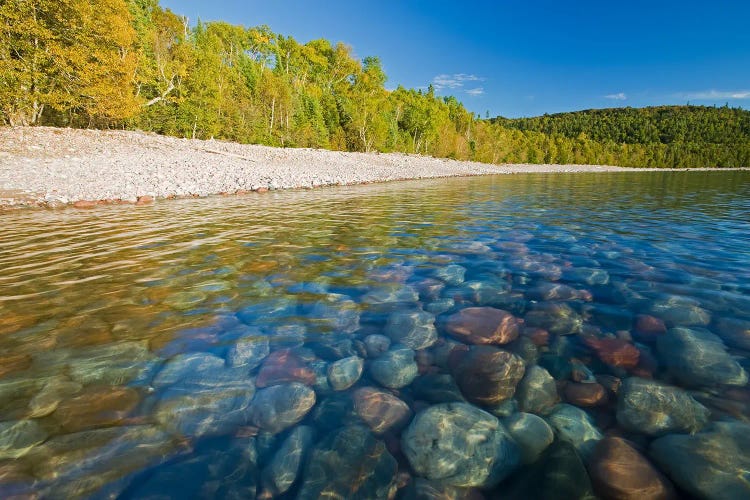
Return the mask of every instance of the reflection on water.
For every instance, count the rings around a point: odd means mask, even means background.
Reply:
[[[467,498],[481,490],[487,497],[545,498],[552,494],[615,496],[642,491],[723,498],[749,496],[750,404],[750,176],[747,172],[506,175],[158,203],[151,207],[103,207],[88,211],[21,211],[3,214],[0,256],[0,496],[35,494],[51,497],[320,497]]]

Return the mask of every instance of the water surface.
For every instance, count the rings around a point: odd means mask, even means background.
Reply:
[[[0,259],[0,496],[35,492],[51,497],[284,497],[417,495],[450,490],[458,499],[469,486],[490,496],[544,497],[548,488],[577,487],[586,493],[593,462],[607,455],[595,445],[605,436],[624,436],[641,457],[648,456],[681,495],[711,496],[709,480],[684,478],[680,471],[703,466],[700,443],[678,441],[697,432],[711,443],[735,435],[715,424],[742,425],[748,420],[750,347],[750,173],[737,171],[522,175],[420,181],[234,197],[161,202],[149,207],[104,207],[86,211],[19,211],[2,214]],[[481,471],[459,450],[451,473],[409,452],[419,415],[436,406],[459,418],[443,404],[455,402],[485,411],[494,430],[481,439],[501,439],[504,452],[490,458],[490,470]],[[511,352],[520,368],[506,367],[507,393],[492,392],[493,403],[479,402],[472,387],[498,380],[461,359],[489,359],[450,326],[461,310],[480,307],[499,309],[511,315],[511,337],[488,344],[492,353]],[[701,406],[680,427],[651,429],[624,416],[622,387],[626,387],[646,420],[679,412],[628,379],[660,381]],[[718,470],[738,469],[736,481],[723,486],[743,493],[742,466],[750,461],[746,449],[713,459]],[[519,377],[542,373],[555,380],[536,396],[518,392]],[[549,482],[531,485],[524,477],[557,468],[578,485]],[[675,465],[660,457],[661,447],[683,445],[696,462]],[[545,431],[554,432],[554,443],[541,442]],[[455,382],[470,376],[473,383],[458,387]]]

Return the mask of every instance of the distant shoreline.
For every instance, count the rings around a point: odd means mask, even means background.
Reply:
[[[665,171],[674,169],[650,169],[595,165],[545,165],[511,164],[495,165],[396,153],[357,153],[310,149],[297,149],[238,144],[220,141],[188,140],[141,132],[86,130],[44,127],[2,127],[0,131],[0,208],[42,207],[59,208],[70,206],[88,209],[100,204],[117,203],[147,204],[160,199],[263,192],[270,190],[363,184],[399,180],[500,174],[647,171]],[[719,170],[709,168],[692,170]]]

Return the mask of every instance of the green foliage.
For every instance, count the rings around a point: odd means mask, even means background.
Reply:
[[[355,58],[349,46],[321,39],[302,44],[291,37],[273,33],[268,26],[246,27],[217,22],[191,24],[184,18],[160,6],[158,0],[6,0],[0,3],[0,119],[7,124],[41,124],[101,127],[119,125],[183,137],[212,138],[289,147],[307,147],[359,151],[394,151],[492,163],[591,163],[649,167],[750,166],[750,113],[737,109],[687,106],[583,111],[523,119],[479,119],[453,97],[437,97],[433,88],[385,90],[387,78],[378,57]]]

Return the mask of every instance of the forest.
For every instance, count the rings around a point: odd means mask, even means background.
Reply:
[[[301,43],[264,25],[249,28],[222,22],[190,22],[184,17],[160,6],[157,0],[4,0],[0,5],[0,123],[13,126],[26,125],[134,129],[187,138],[214,139],[288,147],[305,147],[352,151],[400,152],[491,163],[578,163],[649,167],[750,167],[750,112],[741,109],[688,106],[594,110],[518,119],[483,119],[463,106],[456,98],[439,96],[431,86],[424,90],[402,88],[386,89],[386,77],[379,57],[356,58],[350,46],[321,39]]]

